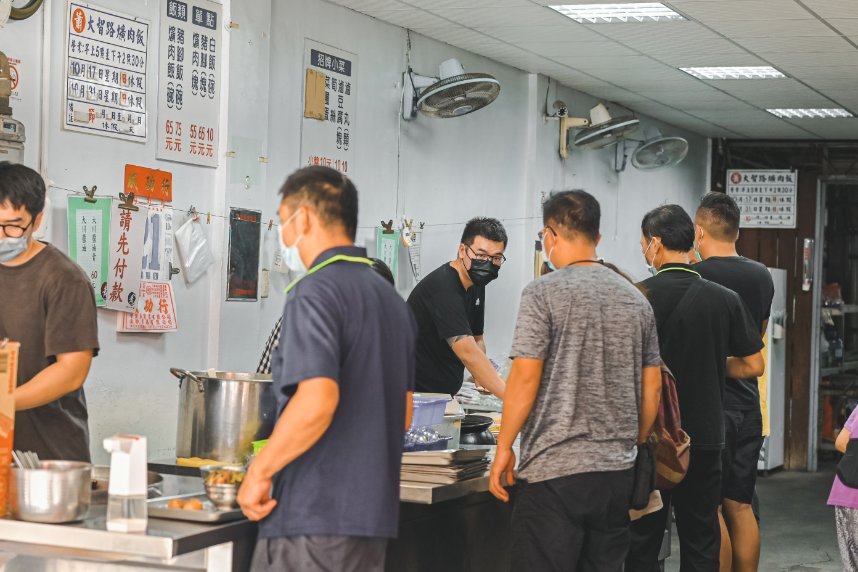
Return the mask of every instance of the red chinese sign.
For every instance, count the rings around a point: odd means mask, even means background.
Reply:
[[[124,181],[125,193],[134,193],[135,197],[166,202],[172,202],[173,196],[173,186],[172,173],[133,165],[127,164],[125,168],[125,176]]]
[[[161,282],[141,281],[139,291],[139,299],[135,313],[123,313],[119,315],[117,330],[121,332],[158,333],[178,330],[178,326],[172,287],[169,282]]]

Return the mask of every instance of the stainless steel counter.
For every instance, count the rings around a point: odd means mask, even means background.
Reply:
[[[400,483],[400,502],[422,504],[434,504],[463,497],[471,494],[484,492],[488,491],[488,478],[486,474],[486,476],[450,485],[439,485],[416,483]],[[179,466],[172,460],[149,462],[149,469],[165,475],[182,475],[188,477],[199,477],[200,473],[198,468]],[[481,448],[494,449],[494,447],[468,447],[472,448]]]
[[[40,524],[0,518],[0,539],[7,542],[16,542],[104,553],[120,554],[138,557],[165,560],[235,540],[238,536],[253,532],[255,525],[245,520],[217,525],[206,525],[149,518],[146,534],[133,534],[110,532],[106,530],[106,506],[91,507],[88,517],[83,522],[65,525]]]
[[[453,484],[443,485],[436,485],[420,483],[402,482],[400,486],[400,498],[401,502],[420,504],[435,504],[464,497],[473,494],[489,491],[489,480],[487,476],[471,479]]]
[[[110,532],[106,528],[106,506],[92,506],[83,522],[59,525],[24,522],[11,519],[0,519],[0,549],[11,554],[48,553],[58,556],[85,558],[89,560],[118,562],[124,560],[160,564],[175,564],[180,557],[197,553],[193,559],[201,561],[204,570],[212,570],[210,559],[217,553],[222,561],[225,555],[224,550],[228,552],[227,561],[232,560],[233,547],[249,544],[251,549],[256,535],[256,524],[246,520],[217,524],[205,524],[149,518],[146,533],[135,534]],[[202,480],[165,475],[163,486],[165,496],[203,491]]]

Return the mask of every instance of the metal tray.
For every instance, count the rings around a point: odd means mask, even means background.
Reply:
[[[238,508],[230,510],[217,510],[204,493],[192,493],[149,500],[147,504],[149,517],[203,523],[219,523],[239,520],[244,518],[242,511]],[[203,504],[203,510],[199,511],[167,508],[168,501],[176,499],[188,500],[193,498],[199,499]]]

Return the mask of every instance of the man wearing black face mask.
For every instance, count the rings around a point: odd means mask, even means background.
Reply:
[[[464,230],[456,259],[444,264],[428,275],[415,287],[408,300],[418,323],[416,391],[455,394],[461,389],[465,368],[471,373],[477,384],[502,399],[505,385],[487,357],[483,334],[484,320],[485,286],[498,277],[498,272],[506,259],[504,255],[508,240],[504,227],[498,220],[489,218],[475,218],[468,222]]]

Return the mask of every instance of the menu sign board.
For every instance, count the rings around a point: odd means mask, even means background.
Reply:
[[[727,170],[727,194],[735,200],[741,212],[740,228],[792,229],[796,228],[797,206],[797,172],[788,170]]]
[[[354,170],[354,154],[357,82],[357,55],[307,39],[305,39],[305,68],[314,71],[324,79],[323,107],[320,105],[318,118],[303,116],[302,121],[301,144],[301,163],[308,166],[315,165],[327,166],[348,174]]]
[[[209,0],[162,0],[158,104],[158,159],[211,167],[218,166],[218,154],[222,49],[221,45],[222,5]]]
[[[65,92],[63,123],[65,129],[141,142],[147,140],[147,86],[146,79],[149,33],[149,25],[146,20],[71,0],[68,5],[66,37]]]

